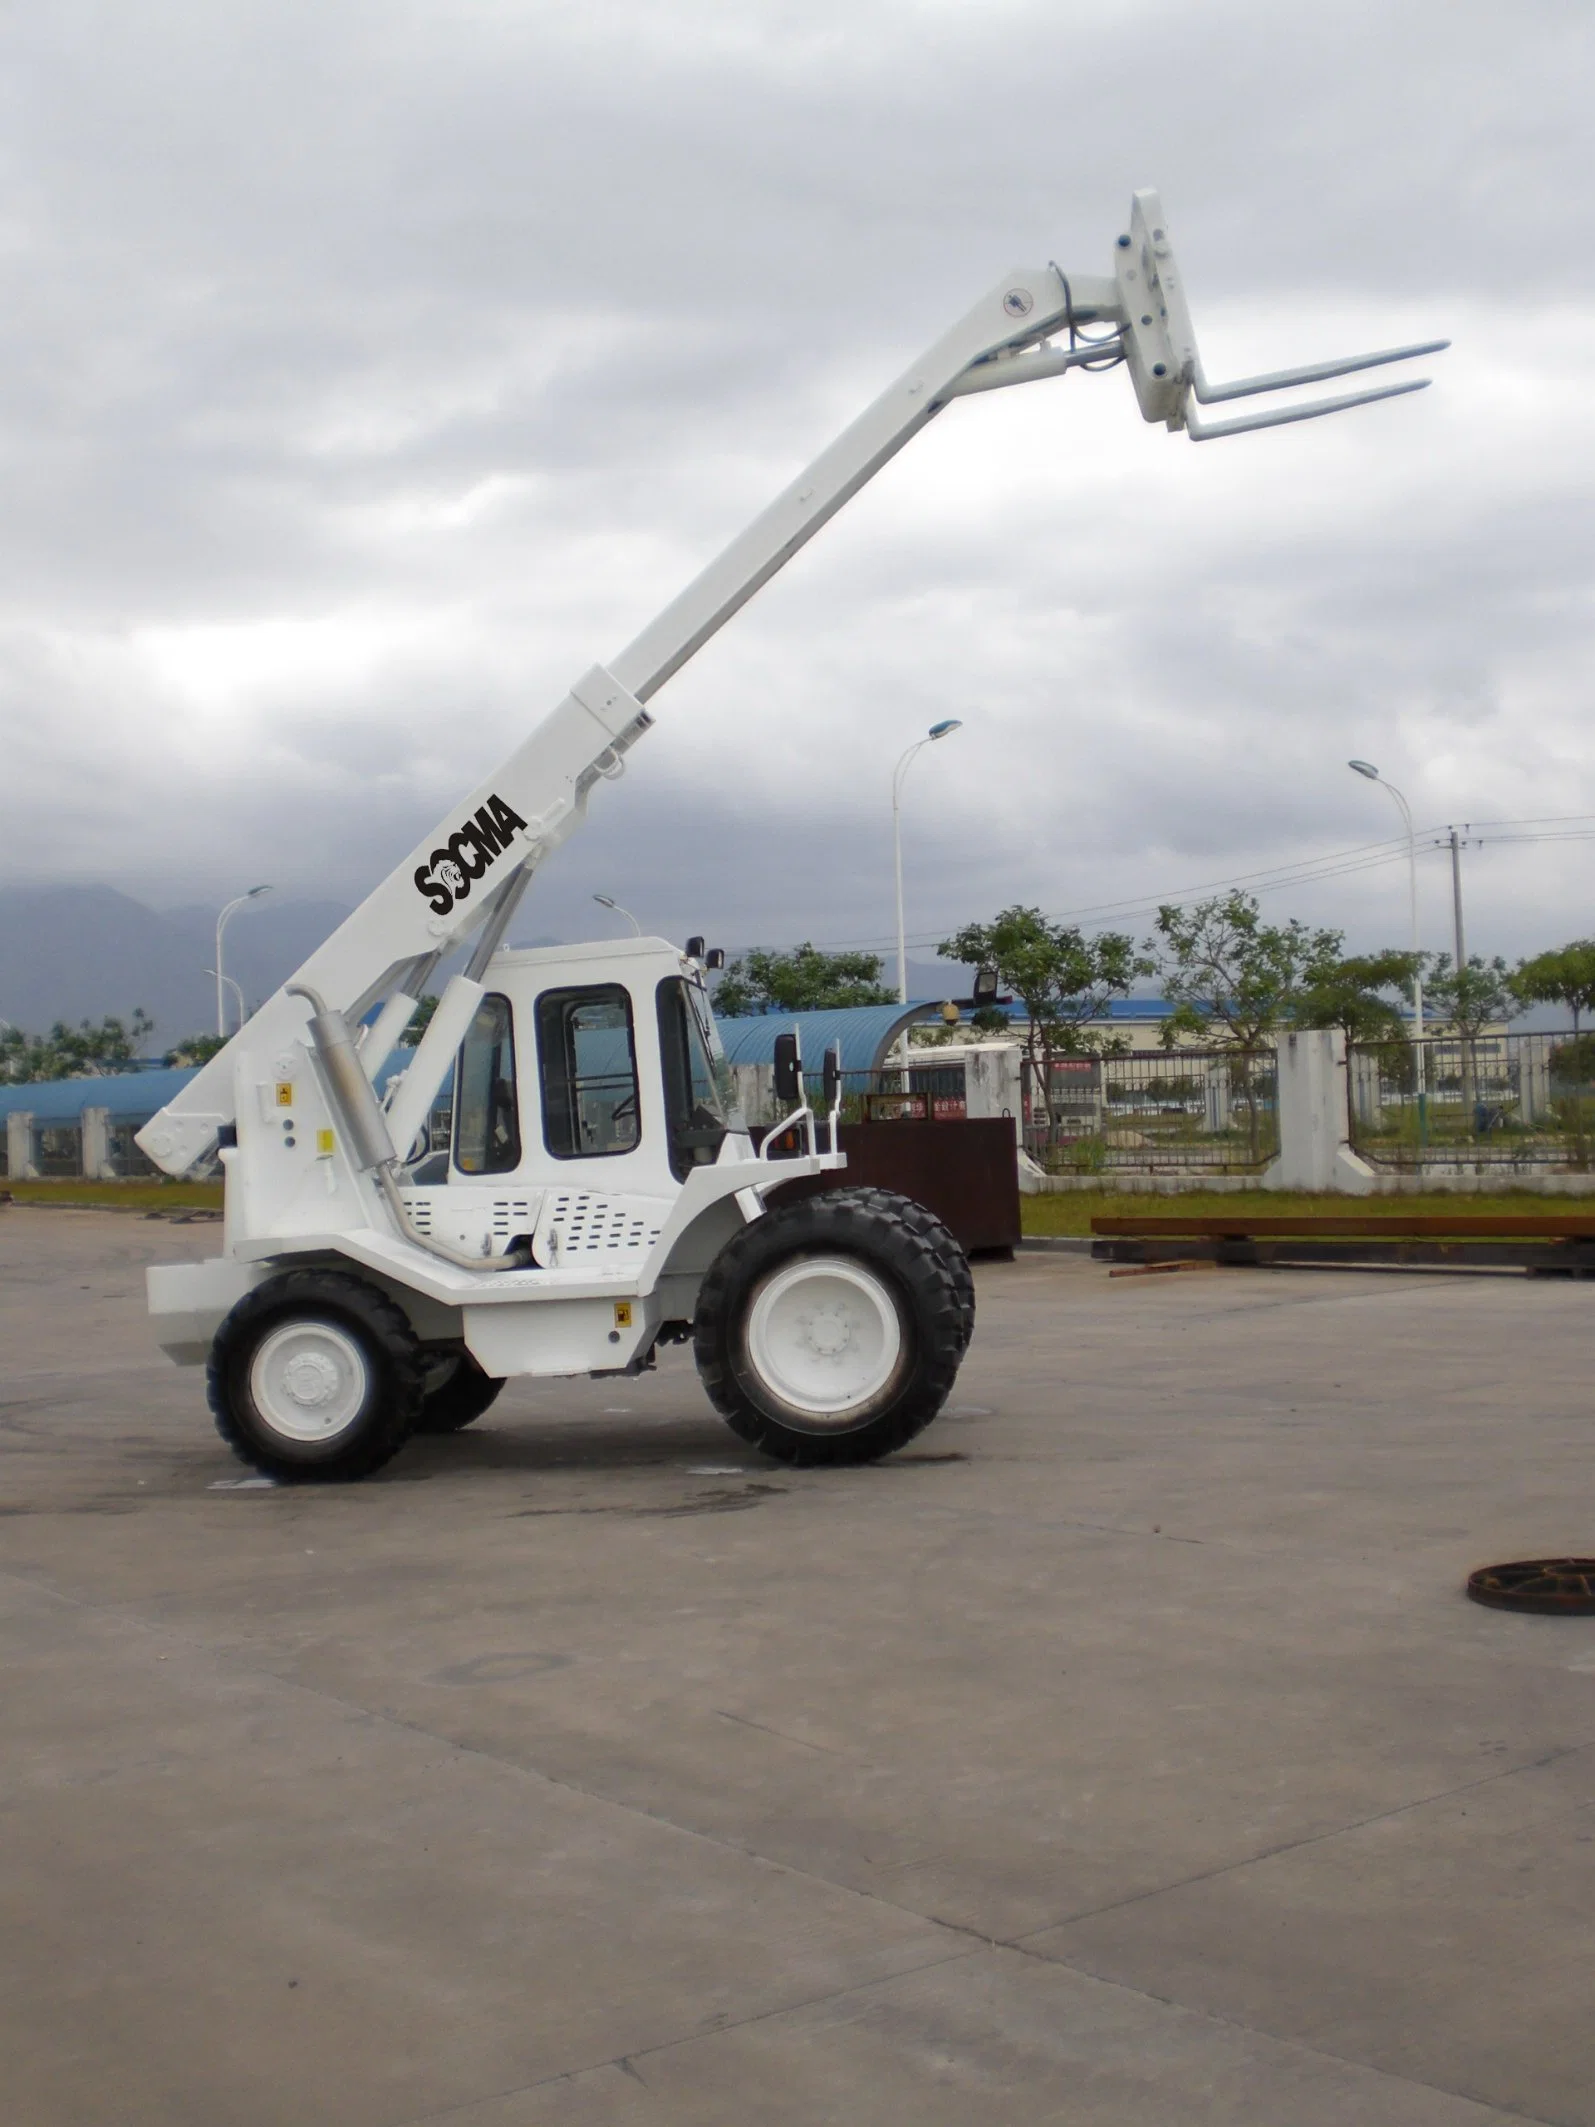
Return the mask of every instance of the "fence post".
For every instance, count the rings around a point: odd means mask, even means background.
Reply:
[[[969,1050],[964,1059],[966,1116],[971,1119],[996,1118],[1012,1120],[1017,1145],[1022,1142],[1022,1103],[1019,1080],[1021,1052],[1017,1044],[1003,1044]]]
[[[1264,1188],[1300,1190],[1338,1190],[1358,1194],[1371,1193],[1376,1183],[1375,1173],[1350,1147],[1347,1123],[1345,1036],[1339,1029],[1280,1035],[1277,1046],[1277,1108],[1281,1151],[1262,1176]]]
[[[13,1111],[6,1118],[8,1178],[14,1180],[37,1179],[37,1172],[33,1157],[33,1133],[34,1117],[30,1111]]]
[[[1224,1059],[1209,1061],[1204,1068],[1204,1089],[1205,1129],[1209,1135],[1218,1135],[1227,1132],[1231,1121],[1231,1084],[1229,1063]]]
[[[1383,1118],[1381,1070],[1381,1059],[1378,1051],[1358,1048],[1349,1057],[1354,1112],[1358,1123],[1370,1129],[1378,1129]]]
[[[89,1106],[81,1110],[81,1172],[85,1179],[98,1180],[111,1178],[113,1171],[110,1153],[109,1109]]]
[[[1538,1122],[1550,1112],[1550,1051],[1553,1043],[1550,1037],[1528,1035],[1518,1039],[1519,1113],[1521,1122],[1526,1125]]]
[[[745,1121],[754,1126],[772,1123],[776,1120],[774,1109],[773,1065],[747,1064],[732,1064],[730,1068]]]

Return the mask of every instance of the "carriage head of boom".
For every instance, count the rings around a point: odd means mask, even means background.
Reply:
[[[1129,231],[1117,238],[1115,272],[1119,295],[1118,339],[1144,418],[1184,430],[1194,440],[1206,440],[1309,419],[1426,388],[1429,378],[1405,379],[1319,400],[1274,405],[1227,421],[1203,421],[1197,407],[1261,395],[1353,374],[1443,350],[1450,342],[1435,340],[1214,384],[1205,375],[1158,193],[1144,189],[1134,194]]]
[[[1158,193],[1144,189],[1133,195],[1129,229],[1117,238],[1112,276],[1070,275],[1054,264],[1045,270],[1017,268],[976,316],[986,331],[995,323],[998,330],[936,389],[935,403],[1069,372],[1127,366],[1143,417],[1201,441],[1307,420],[1426,388],[1428,377],[1407,378],[1317,400],[1276,403],[1235,418],[1204,421],[1198,407],[1270,394],[1390,365],[1444,349],[1449,341],[1433,340],[1291,368],[1224,383],[1209,382],[1203,367]]]

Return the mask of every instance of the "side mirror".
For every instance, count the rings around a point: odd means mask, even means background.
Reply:
[[[797,1104],[801,1098],[801,1061],[799,1039],[795,1031],[777,1035],[774,1046],[774,1086],[777,1099],[784,1104]]]
[[[723,949],[715,948],[708,951],[704,958],[704,965],[708,971],[718,971],[723,970],[726,964],[726,956]]]
[[[829,1110],[836,1107],[842,1084],[842,1072],[839,1043],[831,1046],[825,1052],[823,1070],[823,1095],[825,1107]]]
[[[995,968],[982,968],[976,972],[973,989],[973,1003],[977,1009],[991,1006],[995,1002],[998,992],[998,976]]]
[[[705,954],[705,941],[702,935],[695,935],[688,938],[684,950],[688,958],[697,961],[703,961]]]

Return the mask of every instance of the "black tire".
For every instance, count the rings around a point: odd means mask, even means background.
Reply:
[[[446,1348],[427,1352],[421,1411],[414,1430],[419,1434],[452,1434],[470,1425],[493,1404],[504,1385],[504,1379],[487,1376],[467,1350]]]
[[[880,1190],[829,1191],[776,1209],[748,1226],[729,1243],[711,1267],[700,1290],[694,1337],[697,1366],[711,1401],[738,1435],[770,1456],[793,1465],[843,1465],[873,1461],[903,1446],[933,1420],[952,1388],[968,1337],[965,1313],[953,1262],[921,1224],[931,1216]],[[845,1258],[893,1313],[898,1341],[889,1372],[845,1409],[804,1408],[782,1393],[769,1366],[761,1366],[749,1325],[776,1278],[813,1258]]]
[[[346,1481],[365,1477],[388,1462],[408,1438],[421,1411],[423,1370],[418,1342],[404,1314],[390,1299],[354,1275],[319,1269],[288,1271],[253,1289],[233,1308],[213,1342],[207,1373],[207,1395],[221,1438],[241,1460],[264,1473],[289,1481]],[[315,1392],[324,1376],[333,1382],[321,1401],[343,1399],[349,1415],[327,1419],[327,1437],[312,1436],[318,1406]],[[290,1367],[310,1368],[309,1395],[282,1386],[277,1352],[287,1349]],[[289,1431],[273,1421],[271,1381],[276,1379],[278,1403],[300,1430]],[[286,1336],[302,1328],[304,1349],[295,1354]]]
[[[856,1200],[899,1216],[942,1255],[957,1292],[961,1329],[960,1353],[967,1351],[975,1327],[976,1299],[974,1281],[966,1253],[949,1228],[929,1208],[900,1193],[873,1186],[863,1186],[846,1192]]]

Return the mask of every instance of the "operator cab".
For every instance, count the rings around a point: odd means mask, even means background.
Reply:
[[[695,1167],[755,1157],[714,1023],[701,965],[664,939],[632,938],[589,945],[500,952],[483,978],[486,991],[456,1058],[449,1143],[407,1170],[405,1194],[413,1218],[436,1237],[487,1255],[529,1243],[534,1261],[545,1268],[595,1254],[614,1264],[656,1236],[676,1192]]]

